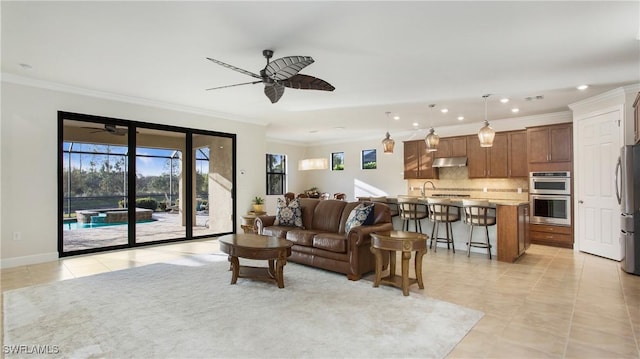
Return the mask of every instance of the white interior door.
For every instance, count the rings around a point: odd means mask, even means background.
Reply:
[[[620,231],[620,207],[617,202],[615,188],[615,168],[621,145],[621,135],[620,121],[622,117],[621,111],[614,111],[578,120],[578,127],[576,153],[578,161],[577,172],[574,176],[574,181],[576,188],[575,196],[576,242],[580,251],[616,260],[621,260]]]

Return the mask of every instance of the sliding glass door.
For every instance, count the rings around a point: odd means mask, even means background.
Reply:
[[[59,223],[58,248],[62,256],[155,243],[159,243],[232,233],[235,226],[234,215],[234,176],[235,136],[196,130],[60,112],[59,117],[60,158],[59,163]]]

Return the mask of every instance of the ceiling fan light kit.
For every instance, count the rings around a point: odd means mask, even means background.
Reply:
[[[288,56],[271,61],[273,54],[273,50],[263,50],[263,55],[267,61],[266,66],[261,70],[259,75],[212,58],[206,58],[215,63],[233,70],[250,76],[259,80],[211,88],[206,90],[213,90],[250,84],[264,83],[264,93],[272,103],[277,103],[284,93],[285,87],[297,89],[302,89],[328,91],[332,91],[336,88],[324,80],[315,77],[297,73],[301,70],[315,61],[311,56]]]
[[[490,126],[487,117],[487,101],[490,94],[487,94],[483,96],[485,102],[485,117],[484,126],[479,130],[478,135],[481,147],[492,147],[495,135],[495,131]]]

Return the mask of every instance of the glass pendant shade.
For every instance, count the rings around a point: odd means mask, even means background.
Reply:
[[[430,128],[429,133],[425,138],[426,148],[427,148],[427,152],[432,152],[437,151],[437,147],[439,143],[439,136],[435,133],[433,128]]]
[[[387,153],[392,154],[394,149],[395,143],[395,142],[390,136],[389,132],[386,132],[385,138],[382,140],[383,148],[384,153]]]
[[[495,135],[495,131],[490,127],[489,123],[486,119],[484,122],[484,126],[479,130],[478,135],[481,147],[492,147]]]

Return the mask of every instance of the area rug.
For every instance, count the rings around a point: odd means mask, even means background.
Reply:
[[[229,263],[223,255],[202,255],[174,263],[162,263],[4,292],[4,351],[7,357],[33,357],[33,353],[43,353],[48,358],[335,358],[441,358],[446,356],[484,314],[478,311],[430,298],[415,292],[405,298],[400,289],[386,286],[373,288],[370,280],[350,281],[343,275],[291,263],[285,266],[285,288],[280,289],[273,283],[240,278],[236,285],[230,285]]]

